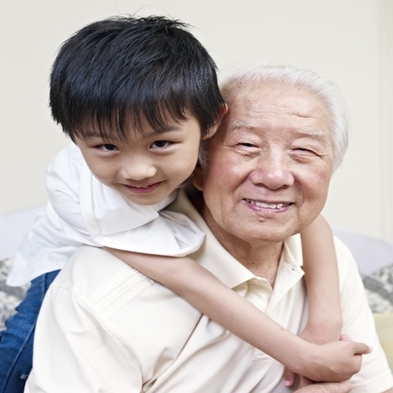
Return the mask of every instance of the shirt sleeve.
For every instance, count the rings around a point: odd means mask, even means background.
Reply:
[[[63,222],[63,227],[66,233],[73,229],[80,233],[84,236],[88,236],[88,231],[82,216],[80,202],[81,175],[87,166],[79,149],[72,143],[59,152],[48,168],[46,174],[47,192],[51,207],[51,213]]]
[[[372,347],[372,353],[363,356],[361,371],[352,377],[353,393],[367,393],[371,392],[380,393],[384,392],[393,386],[393,378],[385,355],[379,342],[375,327],[373,316],[369,306],[363,284],[355,262],[350,252],[347,248],[341,241],[336,240],[336,250],[339,263],[341,294],[341,304],[343,316],[343,333],[347,334],[355,341],[363,342]]]
[[[40,275],[63,267],[77,248],[83,244],[94,246],[99,246],[90,236],[81,213],[79,193],[80,193],[80,176],[83,169],[86,165],[78,147],[72,143],[60,151],[49,166],[46,173],[47,189],[49,200],[45,208],[36,218],[34,223],[19,245],[15,255],[13,267],[7,279],[7,285],[17,286],[25,284]]]

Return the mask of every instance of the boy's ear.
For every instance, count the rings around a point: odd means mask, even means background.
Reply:
[[[198,162],[194,170],[192,180],[194,185],[199,191],[203,191],[203,171],[201,166],[199,162]]]
[[[202,139],[208,139],[212,137],[216,132],[221,123],[222,120],[224,116],[228,111],[228,107],[227,104],[225,104],[221,106],[220,110],[220,114],[219,118],[214,126],[209,129],[207,133]]]

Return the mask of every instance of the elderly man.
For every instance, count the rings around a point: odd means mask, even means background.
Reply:
[[[341,161],[347,144],[347,129],[342,105],[333,86],[311,72],[298,70],[291,67],[260,67],[235,75],[224,86],[222,91],[230,109],[219,131],[204,148],[205,158],[195,174],[194,183],[204,196],[181,193],[171,209],[188,215],[206,234],[205,244],[191,256],[234,290],[249,300],[283,326],[297,334],[301,330],[307,317],[307,298],[301,266],[301,245],[298,233],[316,218],[325,204],[331,176]],[[27,392],[109,392],[210,393],[285,392],[294,390],[283,386],[283,365],[234,336],[166,288],[156,283],[101,249],[82,246],[58,276],[48,293],[37,326],[33,371],[27,383]],[[337,240],[343,319],[343,332],[355,340],[365,342],[374,348],[372,353],[364,356],[361,371],[351,379],[352,392],[392,393],[393,379],[377,337],[356,265],[347,248]],[[316,384],[302,388],[297,392],[348,392],[349,384]]]

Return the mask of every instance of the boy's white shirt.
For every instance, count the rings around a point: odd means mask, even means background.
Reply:
[[[162,210],[177,198],[177,190],[173,191],[166,199],[156,205],[146,206],[138,205],[128,200],[118,192],[98,181],[91,173],[78,147],[73,142],[58,153],[47,170],[47,188],[49,200],[45,210],[39,214],[34,224],[21,243],[16,253],[12,270],[7,280],[7,284],[13,286],[23,285],[42,274],[62,268],[77,248],[83,244],[100,247],[107,247],[136,252],[180,257],[196,251],[204,241],[204,233],[188,218],[182,214]]]

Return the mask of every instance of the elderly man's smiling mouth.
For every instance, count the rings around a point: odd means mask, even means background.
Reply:
[[[261,208],[266,209],[278,210],[285,209],[294,203],[282,202],[273,203],[271,202],[263,202],[244,198],[243,200],[247,203]]]

